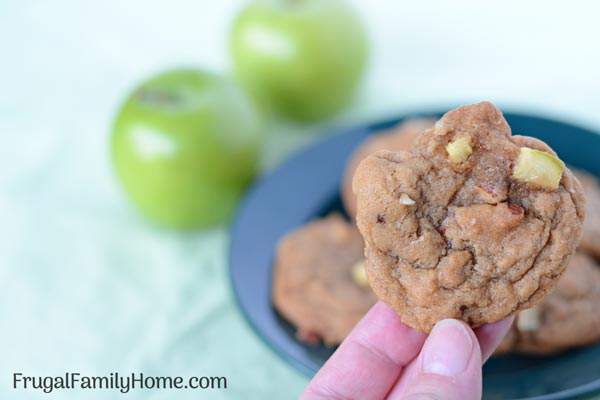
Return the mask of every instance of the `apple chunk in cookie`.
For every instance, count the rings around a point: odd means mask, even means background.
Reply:
[[[371,155],[360,164],[354,176],[353,187],[357,197],[357,224],[366,242],[367,270],[374,292],[400,315],[405,323],[427,333],[437,321],[446,318],[459,318],[474,326],[495,322],[538,303],[556,283],[579,243],[584,215],[585,203],[580,184],[546,144],[532,137],[514,136],[500,111],[488,101],[448,112],[430,129],[419,135],[410,151],[397,153],[384,151]]]

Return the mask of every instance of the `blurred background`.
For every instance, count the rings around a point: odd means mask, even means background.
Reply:
[[[30,375],[54,375],[73,370],[88,374],[107,374],[114,371],[141,372],[156,375],[227,375],[229,389],[198,393],[193,391],[169,392],[169,398],[259,399],[296,397],[308,381],[272,353],[251,331],[234,304],[227,273],[228,226],[186,232],[161,228],[143,218],[127,200],[112,170],[109,138],[116,113],[129,92],[141,81],[171,67],[190,66],[228,74],[232,69],[226,41],[234,17],[244,1],[190,1],[148,2],[135,0],[92,2],[70,1],[2,1],[0,5],[0,135],[0,291],[4,297],[0,305],[0,398],[34,398],[43,394],[12,390],[12,371],[21,371]],[[334,117],[310,124],[271,119],[266,124],[260,164],[263,171],[272,168],[289,153],[319,138],[330,126],[344,126],[409,112],[490,99],[505,110],[537,113],[600,129],[600,24],[596,23],[600,7],[589,2],[507,1],[493,4],[479,1],[432,1],[397,2],[353,0],[369,35],[370,56],[365,74],[353,103]],[[164,399],[165,392],[135,392],[126,395],[132,399]],[[74,398],[73,392],[55,392],[51,398]],[[85,398],[108,398],[105,392],[88,392]]]

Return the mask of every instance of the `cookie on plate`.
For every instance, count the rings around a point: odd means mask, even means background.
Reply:
[[[600,185],[596,177],[584,171],[576,170],[575,175],[579,180],[582,185],[587,201],[587,208],[586,219],[583,225],[583,233],[580,248],[584,251],[599,259],[600,259]]]
[[[331,215],[325,218],[314,221],[285,236],[278,245],[275,264],[273,286],[273,302],[278,311],[297,328],[297,335],[300,340],[310,343],[315,343],[321,340],[329,345],[339,344],[374,303],[376,299],[367,282],[363,264],[363,240],[357,229],[338,215]]]
[[[600,340],[600,315],[598,311],[600,304],[600,267],[594,259],[584,253],[578,252],[573,257],[565,273],[558,283],[555,289],[537,306],[519,313],[511,330],[500,346],[499,350],[510,350],[514,352],[524,354],[545,355],[554,354],[575,347],[585,346]]]
[[[407,150],[411,147],[416,135],[433,126],[435,120],[429,119],[413,118],[415,119],[409,119],[386,131],[371,136],[364,141],[352,154],[347,165],[342,182],[341,194],[344,206],[347,212],[351,217],[355,217],[356,211],[356,199],[352,189],[352,178],[359,163],[367,156],[381,150],[389,150],[394,151]]]
[[[580,184],[546,144],[532,137],[514,136],[500,111],[488,101],[447,112],[433,127],[418,136],[410,152],[381,151],[362,160],[354,176],[353,189],[357,196],[357,223],[366,243],[367,270],[370,283],[376,295],[392,307],[405,323],[418,330],[428,332],[438,320],[458,317],[474,327],[499,320],[535,305],[554,287],[579,243],[585,211],[585,202]]]

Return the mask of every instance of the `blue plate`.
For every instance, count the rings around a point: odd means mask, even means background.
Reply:
[[[260,179],[250,191],[240,207],[232,228],[230,254],[230,275],[238,303],[249,323],[263,340],[284,359],[308,376],[312,376],[332,353],[332,349],[321,346],[308,346],[296,340],[293,327],[280,317],[271,305],[272,266],[276,244],[283,235],[313,219],[333,211],[343,212],[339,194],[340,181],[348,158],[355,147],[371,134],[393,126],[403,120],[405,116],[346,130],[317,143],[289,159],[272,172]],[[600,393],[600,344],[550,358],[507,356],[490,360],[484,367],[484,399],[568,399]],[[600,134],[570,124],[545,118],[506,112],[506,117],[513,131],[540,138],[551,146],[566,163],[600,176]],[[409,116],[438,116],[442,113],[432,112]]]

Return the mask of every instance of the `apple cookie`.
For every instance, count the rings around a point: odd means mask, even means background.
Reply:
[[[572,348],[588,345],[600,340],[600,314],[596,311],[600,305],[600,267],[589,255],[579,252],[573,256],[565,273],[558,283],[555,289],[537,306],[519,313],[511,330],[499,349],[509,349],[516,353],[540,355],[554,354]]]
[[[369,155],[381,150],[387,150],[394,151],[407,150],[411,147],[416,135],[433,126],[435,121],[430,119],[418,119],[416,118],[407,120],[384,132],[373,135],[366,139],[352,154],[347,165],[342,182],[342,187],[341,191],[343,203],[348,215],[355,218],[356,212],[356,199],[352,189],[352,179],[355,171],[360,162]]]
[[[600,260],[600,185],[596,177],[586,172],[575,170],[575,174],[582,186],[587,200],[587,208],[586,219],[583,225],[583,232],[580,249],[590,254]]]
[[[375,294],[393,308],[407,325],[428,333],[436,322],[445,318],[459,318],[474,327],[499,320],[537,304],[557,282],[580,240],[585,210],[585,202],[580,184],[546,144],[532,137],[512,136],[510,128],[500,111],[488,101],[447,112],[433,127],[418,136],[410,152],[381,151],[361,161],[354,176],[353,187],[357,197],[357,224],[365,240],[368,278]]]
[[[278,245],[274,272],[273,295],[274,304],[278,311],[297,328],[297,335],[300,340],[313,344],[321,340],[328,345],[339,344],[374,303],[376,299],[368,284],[363,264],[363,240],[357,229],[338,215],[333,215],[310,223],[285,236]]]

